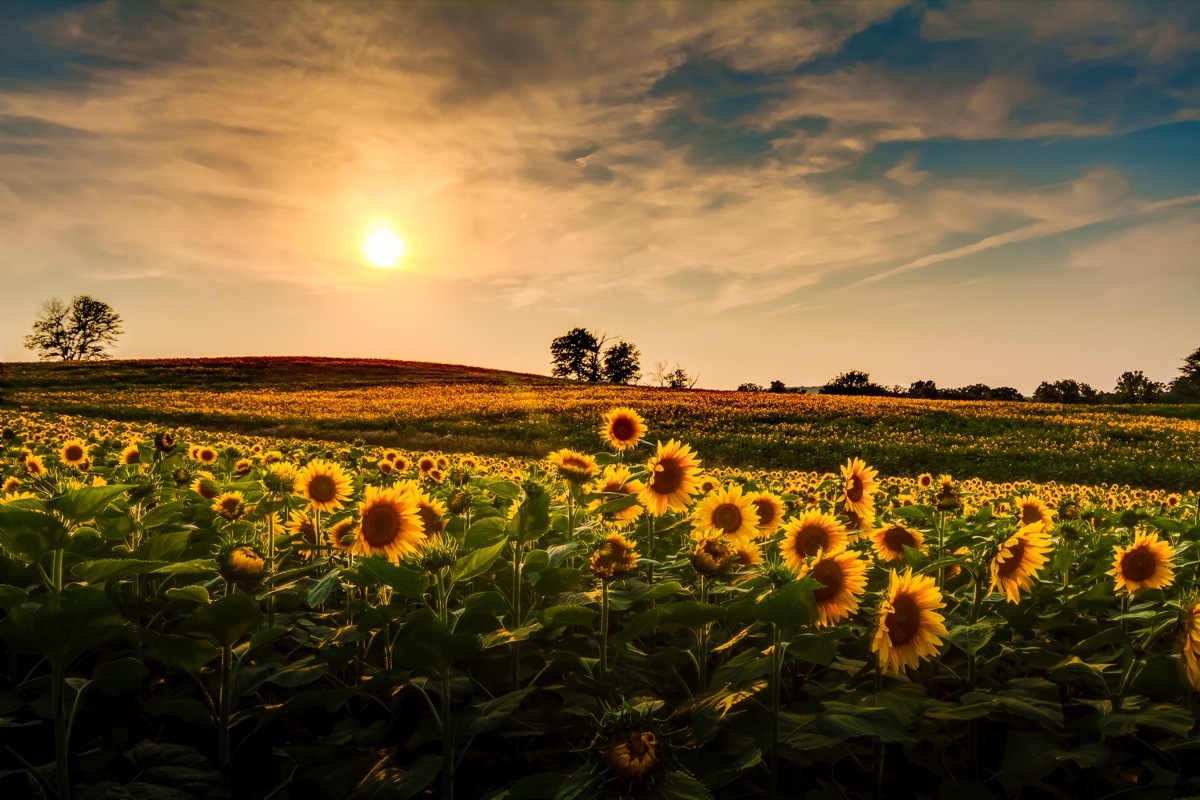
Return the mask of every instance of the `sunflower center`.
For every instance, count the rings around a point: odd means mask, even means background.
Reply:
[[[363,512],[362,523],[362,530],[365,540],[373,547],[377,548],[389,544],[397,538],[400,532],[400,526],[401,520],[399,511],[390,503],[382,503],[371,506]]]
[[[1026,544],[1023,540],[1019,539],[1016,543],[1008,548],[1010,555],[998,565],[997,574],[1002,578],[1008,578],[1019,568],[1023,561],[1023,554],[1026,548]]]
[[[321,474],[313,477],[309,484],[308,490],[308,494],[311,500],[321,503],[329,502],[335,499],[336,493],[336,487],[334,479],[328,475]]]
[[[1144,545],[1127,551],[1121,560],[1121,571],[1126,581],[1144,582],[1151,578],[1155,573],[1157,565],[1157,560],[1154,554]]]
[[[883,535],[883,540],[884,544],[889,550],[903,554],[905,546],[912,547],[917,547],[916,540],[912,533],[902,526],[895,525],[888,528]]]
[[[917,636],[921,627],[921,620],[920,609],[914,599],[906,594],[900,594],[892,601],[893,611],[887,615],[886,623],[890,639],[893,646],[901,646],[907,643]]]
[[[619,442],[627,442],[633,440],[636,436],[636,426],[631,418],[624,416],[620,416],[612,421],[610,428],[610,433],[613,439]]]
[[[741,510],[735,505],[730,503],[723,503],[714,510],[712,516],[712,525],[726,534],[731,534],[741,528],[743,519]]]
[[[814,579],[822,584],[822,588],[814,590],[814,599],[819,604],[824,604],[833,600],[841,591],[844,584],[844,576],[841,566],[834,559],[824,559],[814,567],[811,573]]]
[[[665,458],[659,461],[650,484],[655,493],[662,495],[671,495],[680,489],[684,481],[684,470],[682,466],[677,460],[670,458]]]
[[[1021,515],[1022,524],[1027,525],[1042,521],[1042,517],[1039,509],[1033,504],[1022,506]]]
[[[763,527],[770,525],[775,521],[775,509],[773,504],[766,500],[759,499],[752,501],[758,518],[758,526]]]
[[[794,544],[796,552],[808,557],[816,555],[818,551],[828,549],[829,541],[828,532],[823,528],[816,526],[807,526],[799,530]]]
[[[853,475],[847,479],[845,493],[847,498],[850,502],[857,503],[862,499],[864,491],[863,483],[860,477],[856,475]]]
[[[421,503],[418,507],[418,513],[423,525],[423,530],[427,535],[431,535],[442,532],[444,526],[442,522],[441,515],[431,506]]]
[[[77,461],[82,459],[84,455],[83,450],[79,445],[70,445],[65,448],[64,452],[65,460],[70,461]]]
[[[240,508],[241,502],[235,498],[226,498],[221,503],[222,509],[228,513],[232,513]]]

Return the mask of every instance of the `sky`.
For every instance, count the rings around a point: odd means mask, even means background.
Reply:
[[[1126,369],[1168,382],[1200,341],[1200,3],[1190,2],[606,2],[533,3],[299,2],[8,2],[0,3],[0,360],[31,360],[21,343],[44,299],[89,294],[111,304],[125,320],[114,358],[309,355],[398,358],[548,373],[550,339],[578,326],[638,345],[644,370],[679,364],[707,388],[732,388],[743,382],[815,385],[855,368],[883,384],[1008,385],[1030,394],[1040,381],[1073,378],[1107,391]],[[381,225],[402,238],[407,254],[393,268],[372,267],[363,255],[363,237]]]

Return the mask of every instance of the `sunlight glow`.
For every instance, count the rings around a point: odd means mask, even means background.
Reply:
[[[405,253],[404,242],[391,230],[384,228],[376,228],[368,234],[364,243],[364,252],[368,261],[374,266],[385,268],[394,266]]]

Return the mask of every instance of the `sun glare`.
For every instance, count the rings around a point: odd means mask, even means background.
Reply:
[[[394,266],[404,254],[405,250],[403,241],[391,230],[384,228],[378,228],[371,231],[365,239],[364,250],[367,259],[372,265],[383,268]]]

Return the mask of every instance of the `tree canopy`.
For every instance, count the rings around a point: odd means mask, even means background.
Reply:
[[[123,331],[121,317],[108,304],[87,295],[73,297],[69,306],[56,298],[43,303],[40,314],[33,324],[33,332],[24,338],[24,347],[37,351],[40,360],[82,361],[106,359],[110,357],[108,350]]]

